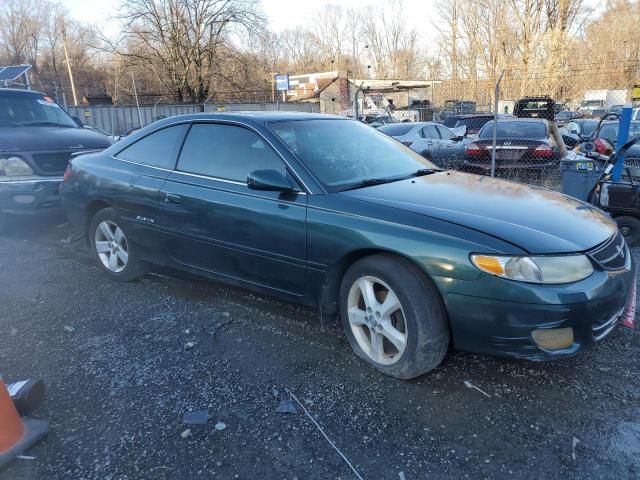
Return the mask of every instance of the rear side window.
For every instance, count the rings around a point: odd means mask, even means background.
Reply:
[[[176,161],[177,155],[185,135],[188,125],[184,124],[165,128],[155,132],[137,141],[117,154],[117,158],[146,165],[168,169],[173,169]]]
[[[275,169],[286,175],[285,165],[274,151],[260,136],[248,129],[236,126],[219,124],[193,124],[182,149],[178,163],[178,170],[191,173],[241,182],[246,182],[248,174],[256,170]]]

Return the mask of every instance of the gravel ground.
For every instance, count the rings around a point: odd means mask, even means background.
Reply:
[[[317,312],[174,272],[160,271],[128,285],[108,282],[92,262],[84,242],[65,243],[70,231],[53,217],[33,225],[18,223],[0,238],[0,366],[7,381],[30,377],[43,378],[49,387],[45,404],[35,413],[52,424],[48,437],[30,451],[36,460],[17,460],[0,472],[0,480],[39,479],[339,479],[357,478],[299,406],[295,414],[276,413],[277,406],[293,392],[364,479],[490,479],[513,478],[578,479],[640,478],[640,358],[640,333],[619,326],[605,342],[573,359],[551,363],[531,363],[452,351],[438,369],[414,381],[394,381],[369,369],[353,355],[337,323],[321,329]],[[209,425],[183,425],[183,413],[209,408]],[[489,395],[465,386],[465,379]],[[221,421],[226,429],[214,428]]]

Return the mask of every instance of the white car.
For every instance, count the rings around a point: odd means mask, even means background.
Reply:
[[[399,141],[413,150],[442,168],[454,168],[465,159],[464,137],[459,135],[444,125],[432,122],[418,122],[410,123],[403,123],[389,124],[379,127],[379,131]]]

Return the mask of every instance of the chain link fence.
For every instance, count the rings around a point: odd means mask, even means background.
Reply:
[[[632,102],[635,107],[629,138],[640,135],[640,117],[637,98],[640,81],[640,64],[635,61],[598,65],[586,65],[580,70],[567,71],[561,66],[549,71],[514,69],[489,75],[485,78],[425,80],[420,87],[404,88],[401,80],[392,88],[361,90],[358,100],[358,117],[368,123],[402,142],[440,167],[483,175],[491,175],[493,167],[495,177],[557,190],[561,189],[561,159],[572,149],[594,148],[600,153],[608,154],[616,147],[619,119],[623,106]],[[626,161],[630,164],[640,164],[640,151],[627,154]],[[320,111],[329,111],[336,102],[320,98]],[[353,116],[354,94],[350,95],[351,106],[341,113]],[[494,125],[494,114],[498,119]]]

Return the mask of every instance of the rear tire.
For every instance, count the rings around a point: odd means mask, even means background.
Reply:
[[[637,217],[623,215],[621,216],[615,217],[615,220],[628,245],[631,247],[635,247],[640,245],[640,219],[636,218]]]
[[[346,335],[355,353],[371,366],[386,375],[401,379],[410,379],[426,373],[440,364],[449,346],[449,329],[446,311],[440,295],[434,284],[415,266],[405,259],[383,254],[378,254],[363,259],[355,263],[345,274],[340,289],[340,312]]]
[[[146,264],[140,261],[135,246],[129,242],[127,233],[122,221],[113,208],[107,208],[97,212],[91,220],[88,232],[91,250],[98,265],[111,279],[124,282],[134,280],[144,275],[147,271]]]

